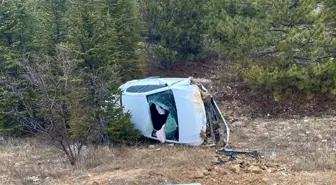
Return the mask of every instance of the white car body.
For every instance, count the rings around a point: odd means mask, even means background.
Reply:
[[[122,90],[121,103],[125,112],[129,111],[132,116],[131,121],[142,133],[146,137],[157,140],[155,133],[158,130],[154,128],[152,119],[154,114],[150,106],[154,103],[166,108],[165,104],[163,103],[169,100],[171,107],[175,106],[177,115],[170,112],[175,112],[175,108],[167,109],[170,115],[170,120],[173,120],[174,125],[177,125],[177,131],[174,131],[174,139],[167,138],[164,142],[173,143],[179,143],[198,146],[204,142],[204,138],[201,137],[201,132],[205,133],[207,128],[207,115],[204,103],[201,94],[200,86],[192,83],[192,78],[147,78],[143,79],[130,81],[124,84],[119,88]],[[228,129],[225,123],[227,133],[225,142],[228,143]],[[155,98],[163,98],[161,102],[156,100]],[[170,102],[170,98],[174,97]],[[160,97],[161,95],[167,97]],[[203,90],[206,89],[202,86]]]

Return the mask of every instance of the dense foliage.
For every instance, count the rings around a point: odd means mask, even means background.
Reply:
[[[8,1],[0,1],[0,71],[1,75],[0,104],[0,132],[6,135],[21,134],[21,132],[43,136],[52,144],[64,151],[72,165],[75,164],[82,146],[89,143],[108,144],[118,143],[113,138],[120,138],[120,132],[136,133],[122,139],[129,142],[135,140],[139,136],[138,132],[130,122],[130,113],[125,114],[120,106],[113,106],[117,103],[110,100],[111,96],[120,94],[118,87],[125,80],[141,76],[140,62],[137,55],[138,44],[141,40],[140,34],[142,31],[140,17],[136,13],[136,2],[131,0],[117,0],[113,1],[97,0],[31,0],[27,1],[21,0]],[[107,111],[101,108],[105,106],[111,107]]]
[[[187,1],[183,0],[145,0],[140,2],[143,7],[142,14],[148,30],[147,34],[148,42],[154,45],[153,50],[158,61],[167,69],[173,68],[176,63],[188,60],[197,60],[203,58],[205,54],[205,47],[203,41],[203,37],[206,31],[203,18],[206,14],[204,7],[206,0],[191,0]]]
[[[221,54],[225,57],[240,62],[242,69],[248,68],[248,70],[244,75],[245,79],[250,82],[253,88],[261,90],[270,90],[276,95],[282,94],[286,92],[302,90],[309,94],[314,93],[329,93],[335,95],[336,89],[335,72],[335,49],[336,41],[334,32],[335,30],[335,18],[332,6],[332,1],[323,1],[319,3],[315,0],[307,0],[303,1],[299,0],[290,1],[286,0],[262,0],[248,1],[213,0],[207,5],[210,10],[216,10],[209,14],[210,25],[209,38],[213,39],[214,45]]]

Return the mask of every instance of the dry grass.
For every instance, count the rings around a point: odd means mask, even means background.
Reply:
[[[278,119],[262,120],[259,119],[250,121],[248,120],[239,121],[233,124],[231,140],[236,142],[232,147],[257,149],[264,152],[265,156],[270,156],[272,152],[276,153],[278,159],[287,164],[290,164],[291,169],[299,171],[304,170],[312,171],[319,170],[336,170],[336,118],[307,118],[296,120],[293,119],[289,120]]]
[[[14,140],[5,145],[0,145],[0,184],[92,184],[96,182],[100,184],[155,184],[184,183],[199,182],[205,184],[285,184],[336,184],[336,122],[335,118],[329,118],[317,119],[309,118],[300,120],[240,120],[231,125],[232,131],[231,146],[236,149],[257,149],[265,155],[265,160],[257,161],[246,158],[239,158],[231,163],[219,165],[212,165],[212,162],[216,161],[214,149],[208,148],[177,146],[171,147],[160,144],[155,145],[155,149],[150,149],[146,146],[126,148],[101,148],[95,149],[88,147],[83,151],[83,155],[76,167],[70,166],[63,153],[47,145],[31,139],[27,140]],[[277,154],[275,160],[270,160],[269,157],[273,151]],[[250,166],[257,168],[257,171],[249,170]]]
[[[117,149],[101,148],[96,149],[90,148],[84,149],[83,154],[76,167],[70,166],[66,158],[61,151],[56,150],[50,146],[31,140],[27,142],[20,140],[10,144],[0,146],[0,158],[5,160],[0,160],[0,182],[4,184],[78,184],[87,183],[96,179],[104,178],[107,174],[115,180],[132,180],[132,176],[141,176],[145,174],[156,174],[155,182],[159,181],[166,182],[169,178],[173,181],[178,179],[174,178],[176,172],[169,169],[177,167],[184,168],[202,166],[208,162],[209,153],[201,148],[193,148],[178,146],[172,148],[165,146],[160,146],[160,148],[150,149],[146,147],[140,148],[115,148]],[[156,169],[163,167],[159,172]],[[109,181],[111,179],[103,179]]]

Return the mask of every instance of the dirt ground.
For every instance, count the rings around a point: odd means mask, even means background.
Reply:
[[[116,185],[160,185],[197,182],[203,185],[230,184],[274,185],[293,184],[331,185],[336,183],[336,119],[335,98],[321,95],[308,98],[299,93],[277,103],[270,94],[251,91],[235,72],[227,70],[227,64],[219,61],[210,61],[213,63],[192,63],[177,67],[174,71],[164,72],[153,66],[148,75],[159,75],[163,77],[194,77],[211,79],[213,83],[210,88],[219,104],[231,130],[231,134],[229,146],[236,150],[258,150],[262,157],[257,159],[251,157],[239,156],[234,161],[228,161],[228,157],[216,154],[215,148],[199,147],[189,147],[178,145],[173,146],[157,143],[142,143],[134,147],[108,148],[101,147],[97,149],[89,147],[84,148],[82,155],[76,167],[70,166],[64,154],[45,143],[38,142],[34,139],[11,140],[7,143],[0,143],[0,184],[72,184],[95,185],[111,184]]]
[[[267,185],[284,184],[336,184],[336,118],[309,118],[288,120],[276,119],[267,119],[239,120],[230,125],[232,132],[230,146],[237,150],[258,150],[262,156],[261,160],[250,157],[238,156],[234,161],[228,161],[228,157],[216,154],[215,149],[203,147],[169,146],[165,144],[151,143],[153,146],[148,147],[148,144],[141,144],[136,147],[110,148],[85,148],[81,159],[76,167],[71,167],[63,154],[50,146],[31,139],[25,140],[14,140],[0,146],[0,184],[83,184],[87,185],[98,184],[134,185],[188,183],[198,182],[203,185],[224,184],[263,184]]]

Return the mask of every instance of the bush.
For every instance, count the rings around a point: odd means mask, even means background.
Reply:
[[[294,64],[288,69],[282,69],[278,67],[270,68],[272,67],[263,67],[260,65],[256,65],[251,68],[248,72],[244,73],[245,80],[249,82],[254,88],[254,90],[261,90],[261,89],[274,92],[275,99],[279,99],[279,94],[287,93],[291,91],[303,91],[309,95],[316,93],[325,93],[330,94],[336,96],[336,64],[335,60],[330,60],[315,66],[299,66]]]
[[[108,137],[110,141],[113,145],[132,145],[136,143],[137,139],[141,136],[141,132],[137,129],[135,127],[133,123],[132,124],[130,120],[132,115],[128,112],[124,113],[122,107],[116,107],[116,101],[119,101],[117,100],[116,99],[114,103],[109,103],[106,110],[107,114],[107,124],[104,128],[108,135]]]

